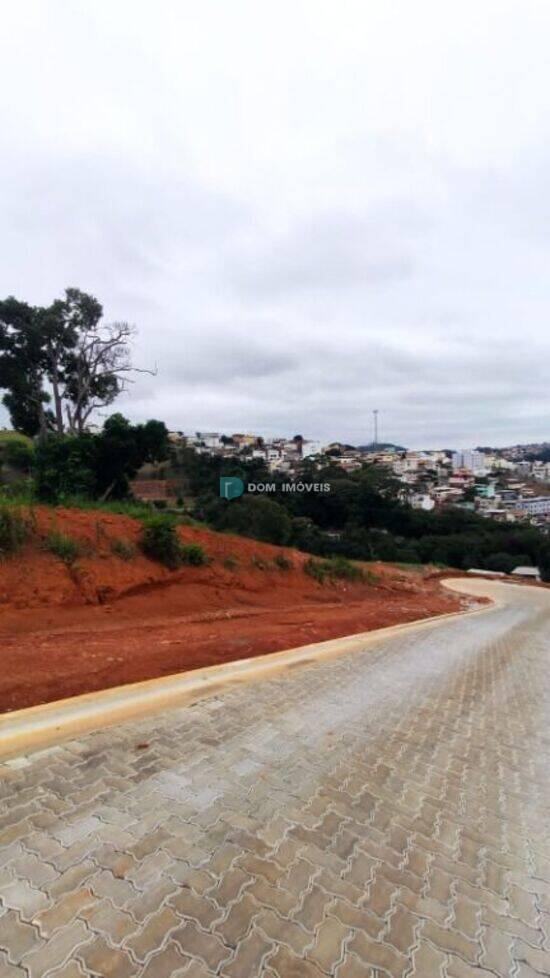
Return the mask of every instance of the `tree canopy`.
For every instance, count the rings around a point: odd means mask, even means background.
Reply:
[[[5,391],[2,400],[9,412],[15,430],[31,436],[53,432],[57,434],[83,434],[94,410],[108,406],[116,399],[137,369],[131,365],[130,343],[136,329],[125,322],[103,323],[103,308],[94,296],[73,288],[68,288],[63,299],[56,300],[48,307],[32,306],[11,296],[0,302],[0,388]]]
[[[53,502],[61,502],[75,496],[94,498],[123,498],[128,495],[129,482],[145,462],[161,462],[169,456],[168,432],[163,422],[151,420],[142,425],[133,425],[119,413],[108,418],[100,434],[85,432],[79,435],[67,434],[39,442],[35,454],[33,472],[38,498]]]
[[[218,495],[219,475],[237,475],[245,481],[278,482],[282,478],[268,472],[261,460],[227,460],[195,454],[187,449],[181,455],[181,464],[197,501],[195,514],[218,529],[230,529],[243,534],[299,547],[322,556],[338,555],[367,560],[377,559],[410,563],[434,563],[461,568],[478,567],[511,569],[518,564],[540,563],[544,574],[550,579],[550,549],[546,537],[537,529],[528,525],[499,523],[468,510],[452,507],[436,512],[427,512],[413,508],[400,498],[400,486],[385,467],[367,463],[359,471],[347,474],[332,463],[320,468],[306,459],[297,480],[329,483],[331,488],[327,493],[274,492],[269,499],[246,496],[229,502]]]

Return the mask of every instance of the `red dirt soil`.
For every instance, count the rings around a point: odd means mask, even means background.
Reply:
[[[1,647],[0,710],[8,711],[88,692],[296,646],[461,609],[465,600],[441,588],[439,576],[428,568],[412,570],[376,563],[366,565],[376,576],[376,583],[331,581],[320,584],[302,570],[307,554],[239,537],[186,526],[178,530],[183,541],[201,544],[210,559],[209,565],[171,572],[138,553],[127,562],[111,552],[112,542],[121,539],[137,544],[141,525],[131,518],[99,511],[38,507],[32,512],[36,531],[26,549],[0,564],[0,643]],[[90,551],[71,568],[43,549],[43,540],[51,528],[70,535]],[[273,560],[283,552],[292,562],[292,569],[279,569]]]

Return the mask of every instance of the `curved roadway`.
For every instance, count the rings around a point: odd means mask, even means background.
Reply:
[[[497,597],[498,604],[486,612],[385,639],[361,651],[318,662],[221,693],[192,707],[177,708],[9,761],[0,766],[0,977],[37,978],[213,976],[228,978],[406,978],[481,978],[550,976],[550,590],[468,581],[459,586]]]

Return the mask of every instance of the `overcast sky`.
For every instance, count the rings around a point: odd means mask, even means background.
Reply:
[[[103,303],[107,320],[127,319],[140,329],[133,356],[137,366],[158,365],[157,378],[142,377],[116,407],[137,421],[157,416],[176,430],[253,431],[362,442],[372,438],[372,409],[379,408],[381,438],[416,447],[497,444],[550,438],[550,4],[545,0],[357,0],[178,0],[66,0],[4,0],[0,41],[0,295],[48,304],[69,285],[91,292]]]

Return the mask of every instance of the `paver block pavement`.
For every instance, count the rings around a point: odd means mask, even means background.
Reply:
[[[508,587],[503,604],[481,616],[446,622],[429,630],[395,636],[361,651],[305,666],[154,717],[125,724],[0,764],[0,978],[369,978],[528,978],[550,974],[550,755],[547,730],[550,713],[550,592]]]

